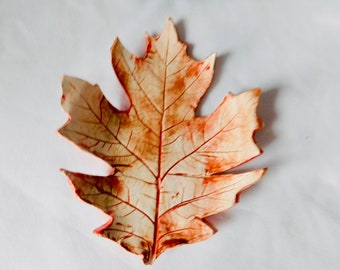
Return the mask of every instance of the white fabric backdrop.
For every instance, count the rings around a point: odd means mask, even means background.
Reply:
[[[145,47],[144,33],[160,34],[167,18],[171,17],[178,28],[181,40],[189,44],[189,53],[199,60],[214,52],[218,53],[215,80],[198,112],[203,115],[210,113],[220,102],[228,91],[239,93],[250,88],[261,87],[264,91],[258,111],[266,126],[256,137],[265,154],[248,164],[244,168],[268,167],[269,171],[261,182],[243,194],[240,203],[230,210],[209,220],[217,227],[218,233],[205,242],[168,250],[148,269],[340,269],[340,179],[339,175],[340,129],[340,0],[275,0],[143,1],[17,0],[1,0],[0,5],[0,139],[0,269],[145,269],[140,258],[127,252],[115,243],[92,234],[92,230],[106,221],[107,217],[95,208],[76,199],[65,178],[59,171],[60,167],[82,172],[104,174],[108,168],[104,163],[83,152],[58,136],[55,131],[68,119],[60,107],[60,80],[63,74],[75,76],[100,85],[104,92],[115,106],[123,108],[128,105],[110,65],[110,47],[115,37],[119,36],[124,45],[133,53],[142,54]]]

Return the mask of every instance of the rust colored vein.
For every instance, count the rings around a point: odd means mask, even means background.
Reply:
[[[90,182],[89,182],[84,179],[87,183],[100,191],[98,194],[91,194],[93,197],[93,195],[106,194],[106,195],[114,198],[131,207],[135,211],[137,211],[144,215],[151,223],[154,223],[154,220],[149,216],[142,210],[137,207],[129,202],[121,198],[114,194],[103,190],[104,189],[99,190],[98,186],[95,185]]]
[[[146,242],[148,242],[148,240],[143,237],[132,232],[127,231],[119,229],[111,228],[107,229],[109,231],[113,231],[122,232],[128,234],[129,236],[133,236],[141,239]]]
[[[138,80],[135,76],[134,74],[129,67],[125,58],[123,57],[125,56],[122,56],[123,62],[124,60],[125,65],[128,69],[131,75],[131,76],[136,83],[139,88],[139,89],[143,94],[149,102],[155,109],[160,115],[162,113],[152,101],[145,92],[143,88]],[[133,107],[133,104],[132,105]]]
[[[114,144],[121,145],[117,142],[114,142],[106,141],[102,139],[98,139],[98,138],[94,136],[90,136],[87,134],[83,132],[82,132],[75,130],[69,129],[66,131],[73,133],[78,134],[76,135],[80,135],[84,137],[85,137],[84,140],[88,138],[89,139],[95,140],[96,141],[105,143],[110,144]]]
[[[127,178],[134,179],[132,180],[140,181],[148,185],[156,185],[156,183],[154,183],[146,182],[144,179],[132,176],[127,175],[122,172],[121,171],[117,169],[116,171],[122,173],[120,174]]]
[[[187,69],[187,66],[183,66],[185,67],[182,67],[174,72],[170,74],[167,75],[167,78],[171,78],[169,77],[174,76],[179,73],[182,72],[182,71]]]
[[[197,201],[207,199],[223,200],[222,198],[214,196],[217,195],[219,195],[224,194],[233,190],[232,188],[228,189],[225,190],[226,187],[230,187],[228,186],[224,187],[222,187],[209,193],[204,194],[188,200],[183,201],[170,208],[159,216],[159,218],[161,218],[171,211],[174,211],[179,208],[186,205],[192,204]],[[213,197],[209,198],[213,195],[214,195]]]
[[[179,101],[180,97],[182,97],[188,90],[189,89],[190,89],[193,84],[197,82],[197,81],[200,77],[202,74],[204,70],[203,68],[199,73],[197,77],[196,76],[187,87],[181,91],[181,94],[170,104],[164,109],[164,111],[168,110],[171,106],[173,106],[174,103]],[[207,65],[209,64],[205,65],[205,68]]]
[[[159,81],[161,82],[165,79],[162,78],[157,74],[155,72],[149,65],[146,65],[146,66],[149,71],[154,77],[155,78]],[[161,113],[160,110],[159,113]]]
[[[87,104],[88,108],[96,118],[97,119],[99,123],[101,123],[108,132],[117,140],[119,144],[125,147],[127,151],[128,151],[138,160],[154,175],[154,174],[150,167],[145,163],[143,159],[135,154],[133,150],[129,149],[127,145],[123,144],[118,138],[118,133],[117,131],[117,135],[113,133],[112,132],[102,121],[102,120],[94,111],[86,99],[82,94],[82,93],[77,90],[75,86],[71,84],[72,87],[79,95],[85,102]],[[119,129],[118,130],[119,132]]]
[[[231,120],[229,120],[229,122],[220,129],[212,136],[208,139],[202,142],[199,146],[195,148],[190,152],[186,154],[180,159],[176,162],[163,174],[162,179],[164,179],[169,172],[174,168],[181,162],[187,158],[191,156],[196,152],[202,147],[208,143],[220,134],[233,120],[236,116],[237,115],[233,116]]]
[[[155,212],[155,216],[154,220],[155,220],[154,234],[151,257],[154,258],[151,260],[154,260],[157,256],[158,248],[159,228],[159,218],[161,194],[161,177],[163,157],[163,149],[162,151],[163,145],[163,127],[165,119],[164,116],[164,110],[166,98],[167,81],[168,80],[164,79],[163,84],[163,101],[162,105],[163,107],[162,109],[161,124],[159,128],[159,149],[158,168],[157,177],[156,179],[157,183],[156,206]],[[169,38],[167,35],[167,41],[165,54],[166,58],[165,59],[164,78],[167,78],[167,69],[168,67],[167,62],[169,50]]]
[[[137,118],[140,122],[140,123],[146,127],[148,129],[155,135],[157,136],[160,135],[156,133],[148,124],[144,122],[142,118],[141,118],[137,112],[135,112]]]
[[[166,62],[166,67],[167,67],[173,63],[173,62],[186,47],[183,43],[182,45],[179,50],[178,50],[173,58],[168,62]],[[165,76],[166,79],[168,76]]]

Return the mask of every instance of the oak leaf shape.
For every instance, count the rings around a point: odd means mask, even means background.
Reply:
[[[197,242],[207,239],[214,233],[214,229],[205,222],[204,218],[225,210],[233,206],[239,193],[259,180],[264,173],[265,169],[236,174],[224,173],[258,156],[261,152],[253,140],[254,131],[262,126],[255,113],[261,89],[250,90],[236,96],[228,94],[216,110],[206,117],[195,117],[195,108],[211,83],[215,58],[214,53],[203,61],[195,61],[186,54],[187,46],[178,40],[176,29],[169,19],[161,36],[153,37],[147,35],[147,51],[143,57],[138,57],[128,52],[117,38],[112,47],[112,64],[118,78],[130,100],[130,108],[125,111],[118,110],[109,103],[98,86],[90,84],[80,79],[64,76],[62,84],[63,91],[62,106],[69,115],[69,121],[58,131],[61,135],[69,139],[81,148],[106,161],[114,169],[112,174],[104,177],[83,174],[63,170],[74,187],[76,194],[83,200],[99,208],[110,216],[110,220],[94,232],[117,242],[129,251],[142,256],[144,264],[151,264],[166,249],[177,245]]]

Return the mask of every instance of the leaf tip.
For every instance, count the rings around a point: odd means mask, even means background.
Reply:
[[[205,68],[206,70],[213,69],[214,65],[215,65],[216,57],[216,53],[213,53],[207,57],[205,61],[206,63],[206,68]]]
[[[67,81],[72,77],[68,75],[66,75],[64,74],[61,79],[62,82]]]
[[[267,169],[268,168],[262,168],[264,169],[260,169],[246,173],[246,174],[253,175],[252,179],[249,183],[249,184],[245,186],[240,190],[238,192],[235,197],[235,203],[238,203],[240,199],[241,194],[246,190],[251,187],[255,184],[261,180],[262,180],[263,175],[266,173]]]
[[[61,168],[60,167],[59,171],[66,176],[67,180],[73,191],[77,198],[78,197],[79,197],[76,192],[76,189],[71,178],[72,174],[71,172],[65,169]]]
[[[261,176],[262,177],[267,173],[268,169],[269,168],[263,168],[263,172]]]
[[[63,126],[56,130],[56,134],[60,136],[68,138],[67,137],[65,133],[65,128],[71,121],[71,117],[69,114],[68,117],[66,121]]]
[[[251,96],[255,99],[257,100],[260,96],[262,92],[261,88],[254,88],[249,90],[248,90],[240,94],[241,95],[247,95]]]
[[[167,20],[167,24],[173,26],[174,28],[174,24],[173,21],[171,17],[168,17]]]
[[[258,101],[262,92],[263,91],[259,88],[254,88],[256,89],[249,90],[253,93],[255,100],[256,98],[256,108],[258,105]],[[262,129],[264,126],[264,125],[262,121],[258,116],[256,120],[257,122],[258,128],[256,130]],[[260,148],[261,153],[261,155],[263,151]]]
[[[111,225],[113,221],[113,217],[111,216],[109,216],[109,220],[105,223],[99,227],[94,230],[93,233],[100,236],[105,236],[103,235],[105,230],[106,229],[111,226]]]
[[[170,39],[178,40],[178,36],[177,31],[175,25],[172,20],[173,19],[169,18],[168,19],[164,28],[162,35],[165,34],[167,36],[172,38]]]
[[[111,53],[111,58],[113,66],[116,59],[116,55],[124,51],[125,49],[120,40],[117,36],[114,40],[114,41],[110,49]]]
[[[122,43],[120,41],[120,40],[117,36],[114,40],[114,41],[110,49],[111,51],[112,52],[117,45]]]
[[[251,91],[253,91],[255,96],[258,97],[260,96],[262,92],[261,88],[255,88]]]

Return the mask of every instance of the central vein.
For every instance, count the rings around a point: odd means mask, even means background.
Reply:
[[[162,170],[163,156],[162,152],[163,138],[163,128],[165,120],[164,114],[166,97],[167,81],[167,70],[168,66],[167,64],[168,58],[169,40],[169,36],[167,38],[166,52],[164,62],[164,69],[163,78],[164,78],[162,90],[163,96],[162,109],[161,114],[161,118],[159,130],[159,150],[158,167],[156,183],[157,189],[156,202],[155,213],[154,240],[153,238],[152,254],[150,259],[152,260],[156,259],[158,247],[159,231],[160,202],[161,198],[161,192]]]

